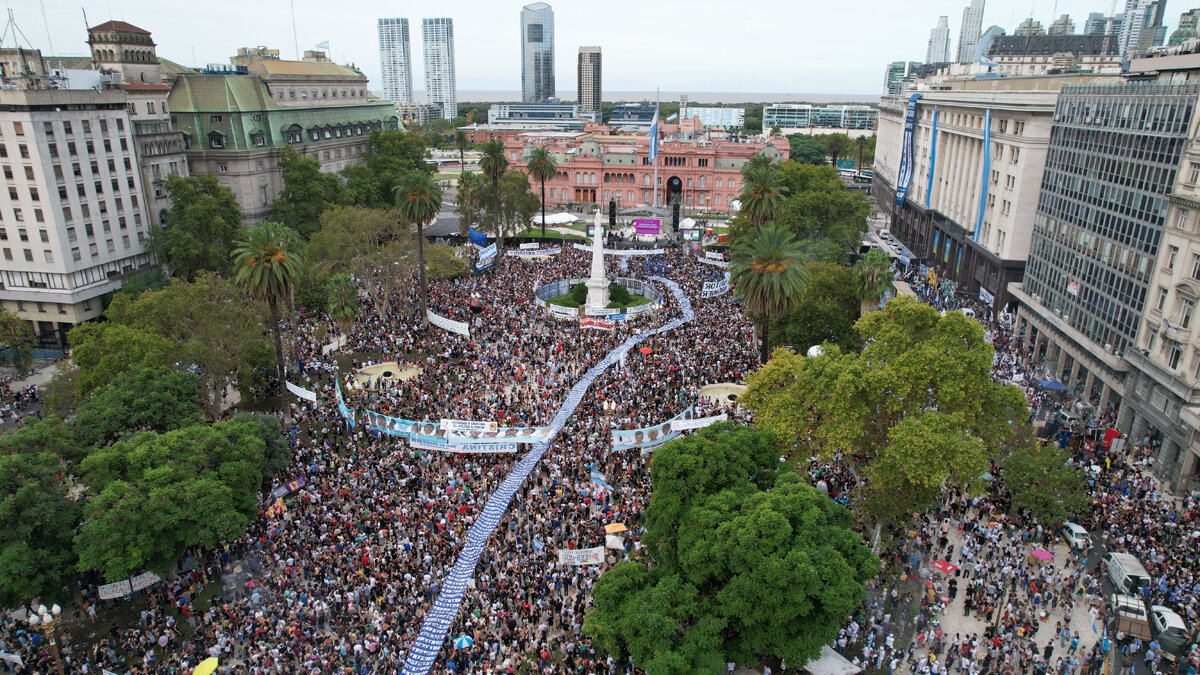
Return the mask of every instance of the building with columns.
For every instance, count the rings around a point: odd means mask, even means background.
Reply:
[[[910,175],[906,186],[898,186],[905,151],[905,128],[909,98],[890,96],[881,98],[878,115],[878,131],[872,192],[878,205],[891,219],[891,232],[921,260],[939,272],[939,278],[953,280],[960,291],[979,296],[998,313],[1011,302],[1007,283],[1021,280],[1029,250],[1033,217],[1037,204],[1057,92],[1020,89],[1015,81],[1011,89],[980,91],[958,89],[916,93]],[[906,193],[897,205],[898,189]]]
[[[615,199],[622,208],[653,204],[655,167],[649,158],[649,137],[644,135],[630,136],[600,136],[546,132],[531,132],[505,138],[505,151],[514,169],[523,170],[530,154],[538,147],[547,147],[558,165],[556,176],[546,184],[546,204],[558,207],[599,204],[604,205]],[[740,170],[750,157],[762,153],[778,160],[787,159],[790,146],[785,138],[743,143],[723,141],[668,139],[659,142],[658,205],[668,204],[672,194],[679,193],[683,213],[719,212],[728,214],[742,187]]]

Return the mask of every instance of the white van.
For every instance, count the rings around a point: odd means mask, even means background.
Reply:
[[[1131,595],[1136,595],[1139,589],[1150,585],[1150,576],[1144,567],[1136,557],[1130,554],[1110,552],[1105,555],[1103,559],[1108,569],[1108,575],[1115,587],[1116,592]]]
[[[1061,533],[1066,543],[1074,550],[1090,550],[1093,542],[1090,536],[1084,528],[1077,524],[1070,522],[1064,522],[1061,529]]]

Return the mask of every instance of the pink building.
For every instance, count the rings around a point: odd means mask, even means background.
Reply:
[[[536,147],[545,147],[552,153],[558,166],[556,177],[546,183],[546,204],[558,207],[599,204],[604,208],[612,198],[617,200],[622,209],[652,205],[654,197],[654,167],[649,158],[649,136],[603,136],[575,133],[531,132],[505,139],[505,149],[511,168],[524,170],[529,155]],[[666,207],[678,192],[683,213],[727,212],[742,188],[740,170],[750,157],[761,152],[779,161],[787,158],[790,148],[785,138],[745,142],[718,140],[661,140],[658,147],[658,206]],[[540,183],[530,180],[535,193],[540,189]]]

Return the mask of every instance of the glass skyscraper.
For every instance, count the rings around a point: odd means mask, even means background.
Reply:
[[[443,119],[452,120],[457,116],[453,19],[448,18],[425,18],[422,23],[425,81],[426,94],[430,103],[441,106]]]
[[[522,68],[522,101],[528,103],[540,102],[555,97],[554,56],[554,17],[552,8],[546,3],[538,2],[524,7],[521,14]]]
[[[383,99],[397,103],[413,103],[412,76],[408,22],[407,18],[379,18],[378,23],[378,35],[380,55],[382,88]]]

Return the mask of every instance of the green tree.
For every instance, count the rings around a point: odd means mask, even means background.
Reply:
[[[500,212],[498,236],[514,236],[528,229],[542,202],[530,188],[529,178],[523,171],[513,170],[505,173],[500,180]]]
[[[332,208],[321,215],[322,228],[310,239],[303,273],[309,285],[320,289],[323,298],[326,285],[333,275],[348,272],[361,281],[379,318],[386,321],[391,309],[392,298],[402,279],[408,279],[416,266],[416,247],[412,231],[406,227],[397,227],[398,215],[394,209],[371,209],[354,206]],[[327,298],[318,307],[327,306]]]
[[[343,202],[345,189],[337,175],[321,171],[320,162],[314,157],[299,154],[290,146],[285,146],[281,151],[279,163],[284,185],[278,199],[271,205],[273,218],[296,231],[307,240],[319,226],[320,214],[329,207]]]
[[[205,270],[226,274],[230,271],[230,252],[240,227],[240,208],[234,195],[229,189],[219,185],[215,174],[203,174],[189,177],[169,176],[165,183],[166,193],[172,204],[165,228],[149,227],[151,247],[160,263],[170,274],[190,278],[197,272]]]
[[[761,359],[765,365],[769,357],[769,327],[772,319],[784,314],[799,302],[808,283],[808,272],[801,258],[799,246],[789,233],[778,227],[767,227],[754,240],[740,244],[733,249],[729,268],[735,297],[740,301],[747,314],[757,317],[761,323]]]
[[[416,228],[418,277],[419,283],[421,321],[423,326],[428,320],[427,279],[424,257],[424,226],[433,220],[441,209],[442,199],[442,190],[430,175],[420,172],[409,172],[395,189],[396,204],[402,222],[407,226]]]
[[[62,418],[68,417],[76,407],[80,399],[76,383],[79,375],[79,368],[72,362],[65,359],[57,363],[54,373],[47,387],[47,392],[43,397],[44,404],[43,409],[46,413]]]
[[[860,172],[864,167],[863,161],[865,149],[868,142],[867,137],[863,136],[859,136],[853,140],[853,141],[858,153],[857,167]]]
[[[765,153],[759,152],[749,158],[740,171],[743,177],[748,177],[757,171],[772,166],[774,162],[773,158]]]
[[[793,161],[803,164],[826,166],[827,157],[824,145],[811,135],[798,133],[787,136],[790,146],[789,158]]]
[[[1025,399],[1019,388],[994,383],[990,372],[994,353],[979,324],[957,312],[945,315],[909,297],[888,302],[884,310],[863,316],[856,325],[865,345],[861,352],[846,353],[830,345],[822,356],[810,357],[779,351],[771,362],[748,378],[748,391],[740,401],[755,413],[755,423],[787,439],[809,439],[828,456],[840,451],[863,481],[855,498],[864,507],[864,513],[886,520],[903,520],[935,503],[943,490],[958,489],[977,495],[988,460],[997,455],[1028,416]]]
[[[457,202],[454,210],[460,221],[460,234],[466,235],[470,226],[479,226],[480,230],[484,229],[482,222],[482,215],[486,210],[485,198],[487,191],[486,179],[482,176],[473,172],[466,171],[459,175],[457,186]]]
[[[509,162],[504,153],[504,146],[499,141],[491,141],[483,145],[483,153],[479,162],[480,168],[486,178],[492,183],[492,199],[491,224],[498,237],[498,249],[502,256],[504,248],[504,239],[500,224],[500,192],[499,181],[507,170]]]
[[[829,155],[831,165],[836,167],[839,158],[843,157],[848,154],[853,145],[848,135],[841,133],[836,133],[832,134],[823,134],[817,137],[824,146],[827,155]]]
[[[587,615],[583,631],[618,659],[626,656],[650,675],[721,672],[726,661],[752,665],[769,658],[804,664],[835,638],[844,617],[854,613],[864,594],[864,582],[876,573],[879,565],[853,529],[849,512],[791,472],[779,473],[778,451],[769,433],[721,423],[667,444],[657,452],[651,471],[654,494],[646,511],[646,530],[643,539],[651,563],[621,561],[598,580],[593,591],[593,608]]]
[[[433,175],[435,166],[427,161],[428,151],[424,139],[418,131],[378,131],[372,133],[360,169],[349,169],[342,171],[347,180],[347,189],[356,205],[370,207],[386,207],[392,204],[394,189],[406,174],[412,171],[418,171]]]
[[[69,434],[64,433],[57,418],[51,417],[31,422],[24,427],[0,435],[0,606],[14,607],[38,597],[65,602],[70,596],[64,589],[73,578],[76,560],[72,540],[81,515],[81,504],[70,496],[72,484],[62,463],[70,454],[60,452],[62,443]],[[14,441],[13,436],[23,437]]]
[[[264,446],[258,425],[221,422],[213,425],[196,425],[161,434],[146,432],[95,450],[82,462],[84,481],[94,496],[85,503],[83,523],[75,540],[79,571],[97,570],[111,582],[146,567],[162,576],[187,548],[200,545],[209,548],[242,535],[257,513],[257,490],[262,481]]]
[[[797,353],[805,354],[809,347],[829,341],[847,350],[857,351],[862,343],[854,326],[860,315],[858,295],[855,290],[853,272],[848,268],[829,263],[818,262],[806,264],[810,279],[798,305],[772,321],[770,348],[791,345]]]
[[[168,284],[169,280],[158,268],[137,273],[128,277],[118,293],[120,295],[127,296],[130,301],[138,299],[143,293],[161,290]]]
[[[436,280],[456,277],[466,272],[466,263],[458,256],[456,247],[445,245],[431,244],[426,253],[426,269],[428,276]]]
[[[78,375],[75,380],[78,396],[84,397],[97,388],[108,385],[119,375],[138,368],[169,366],[175,362],[176,348],[170,340],[152,330],[139,329],[111,322],[86,322],[70,330],[67,338],[72,347],[72,361],[78,369]]]
[[[267,303],[270,311],[271,324],[270,329],[274,337],[278,383],[281,401],[285,401],[283,390],[286,373],[284,365],[280,320],[280,305],[290,297],[298,277],[302,261],[292,249],[294,239],[288,229],[277,223],[267,222],[260,226],[246,229],[233,253],[236,282],[253,298]]]
[[[527,171],[532,178],[540,182],[540,195],[542,220],[541,229],[541,237],[545,237],[546,218],[545,213],[545,181],[552,179],[556,173],[558,167],[552,155],[543,147],[539,147],[532,152],[527,165]]]
[[[1056,528],[1065,521],[1087,513],[1091,507],[1085,471],[1070,464],[1070,453],[1053,445],[1040,443],[1030,428],[1024,426],[1013,439],[1011,451],[1001,459],[1003,485],[1010,493],[1013,506],[1020,510],[1027,510],[1043,524]]]
[[[348,336],[355,320],[360,312],[360,308],[358,304],[358,287],[352,276],[346,273],[341,273],[331,277],[326,286],[328,301],[327,310],[330,316],[338,325],[343,335]]]
[[[891,261],[886,254],[877,249],[872,249],[854,264],[855,284],[862,304],[861,311],[863,315],[879,309],[880,302],[886,297],[888,293],[894,291],[894,287]]]
[[[755,228],[756,233],[762,226],[776,218],[779,214],[785,198],[789,191],[783,180],[781,172],[777,166],[769,165],[756,168],[746,172],[739,198],[742,206],[741,213]]]
[[[36,338],[28,321],[19,317],[5,309],[0,308],[0,364],[9,366],[20,372],[25,372],[32,363],[32,349],[36,342]]]
[[[115,440],[124,433],[146,431],[163,432],[203,422],[198,379],[194,374],[161,366],[153,368],[143,368],[119,375],[108,385],[96,391],[78,407],[77,413],[68,426],[82,445],[90,447],[102,445]]]
[[[293,452],[289,442],[283,431],[282,421],[277,416],[246,412],[239,412],[231,418],[230,422],[237,424],[251,424],[255,425],[264,443],[264,450],[261,470],[264,483],[269,483],[271,478],[291,464],[293,456]]]
[[[454,129],[454,144],[460,155],[460,175],[466,170],[465,165],[465,150],[469,145],[468,139],[465,132],[461,129]]]

